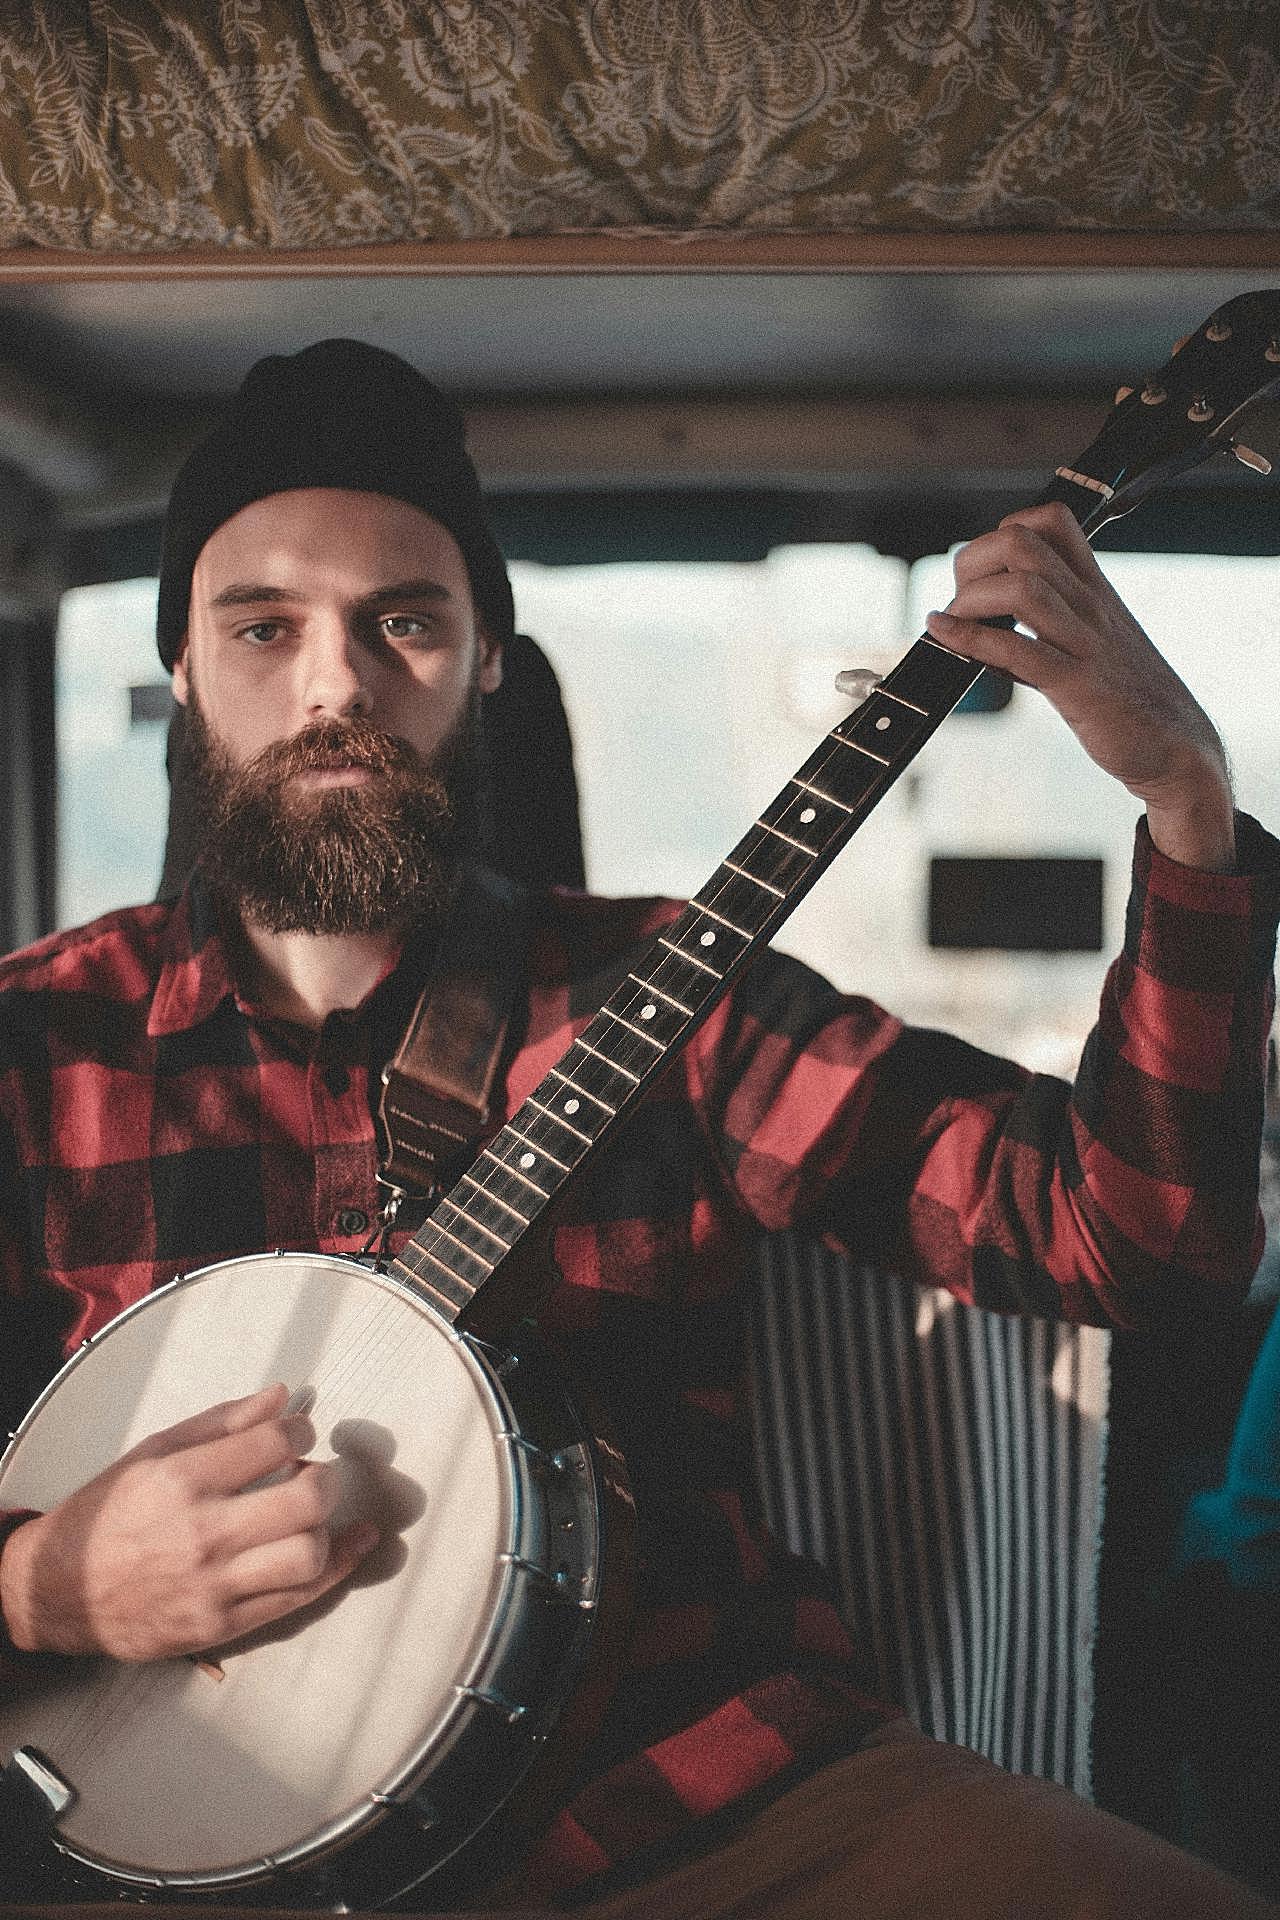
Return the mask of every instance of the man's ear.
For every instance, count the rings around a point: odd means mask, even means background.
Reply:
[[[176,702],[184,707],[188,704],[190,685],[187,667],[187,640],[184,634],[179,653],[174,662],[172,673],[172,693]]]
[[[491,637],[482,622],[477,624],[477,637],[480,650],[479,691],[484,694],[495,692],[501,684],[502,678],[503,655],[501,643]]]

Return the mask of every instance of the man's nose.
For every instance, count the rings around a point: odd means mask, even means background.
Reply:
[[[369,678],[372,664],[357,634],[348,622],[334,617],[312,633],[304,653],[304,702],[309,719],[342,718],[367,715],[372,708],[372,691]]]

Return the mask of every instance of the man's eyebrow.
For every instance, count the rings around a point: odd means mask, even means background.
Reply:
[[[360,604],[371,608],[409,601],[447,601],[453,598],[451,591],[440,582],[423,578],[394,583],[376,590],[363,598]]]
[[[307,594],[282,586],[263,583],[231,583],[214,595],[209,605],[215,608],[230,608],[268,604],[300,604],[306,602]],[[450,601],[453,597],[449,589],[440,582],[425,578],[392,583],[374,590],[357,602],[361,607],[372,609],[412,601]]]
[[[267,603],[300,602],[304,596],[285,587],[258,583],[232,583],[212,598],[210,605],[214,607],[233,607],[255,605]]]

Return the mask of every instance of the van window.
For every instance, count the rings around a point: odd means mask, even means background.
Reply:
[[[142,579],[73,589],[62,597],[57,634],[55,679],[58,819],[58,924],[78,924],[118,906],[154,897],[161,869],[168,803],[164,758],[170,697],[155,645],[156,580]]]

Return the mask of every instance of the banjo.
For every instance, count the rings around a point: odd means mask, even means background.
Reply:
[[[601,1713],[626,1629],[628,1498],[622,1461],[579,1407],[557,1360],[526,1326],[539,1289],[533,1259],[568,1181],[630,1110],[983,671],[925,637],[820,744],[394,1259],[374,1262],[290,1251],[230,1260],[182,1276],[122,1313],[74,1354],[21,1423],[0,1465],[0,1508],[47,1510],[147,1435],[209,1405],[284,1378],[316,1427],[318,1456],[337,1460],[344,1492],[336,1523],[376,1518],[382,1543],[342,1588],[306,1609],[201,1657],[133,1664],[85,1659],[33,1664],[0,1708],[0,1752],[7,1784],[89,1894],[214,1896],[256,1889],[263,1901],[372,1907],[400,1898],[427,1877],[545,1819]],[[1165,479],[1230,446],[1241,410],[1280,385],[1280,291],[1247,294],[1223,306],[1162,369],[1114,408],[1097,439],[1041,496],[1065,503],[1087,535],[1135,505]]]

